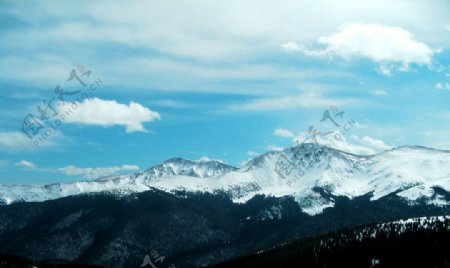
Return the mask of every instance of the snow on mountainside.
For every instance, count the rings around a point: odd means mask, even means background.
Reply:
[[[305,212],[312,215],[322,212],[325,207],[334,207],[334,196],[343,196],[352,198],[370,193],[372,201],[392,193],[404,198],[412,204],[418,200],[426,199],[426,203],[440,206],[449,205],[447,197],[435,189],[437,187],[450,192],[450,152],[422,147],[400,147],[372,156],[360,156],[315,144],[303,144],[280,152],[270,152],[252,159],[239,169],[216,161],[194,161],[177,158],[171,159],[140,173],[127,175],[110,176],[98,180],[40,186],[0,185],[0,203],[9,204],[16,201],[41,201],[83,193],[107,191],[115,191],[123,194],[146,191],[152,187],[170,192],[178,190],[215,192],[224,191],[236,202],[245,202],[257,194],[277,196],[293,195]]]
[[[175,176],[189,176],[194,177],[203,178],[221,175],[229,172],[237,170],[237,168],[233,167],[217,161],[193,161],[180,158],[173,158],[163,162],[163,164],[155,166],[140,174],[146,176],[150,180],[156,178]]]

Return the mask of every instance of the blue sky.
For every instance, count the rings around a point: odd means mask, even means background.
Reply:
[[[0,1],[0,184],[41,184],[94,178],[108,174],[141,170],[176,156],[192,159],[217,159],[236,166],[261,153],[290,146],[308,137],[308,127],[312,126],[321,133],[333,131],[333,135],[321,136],[319,142],[326,143],[334,139],[333,147],[359,154],[373,154],[396,146],[417,145],[450,149],[450,21],[450,2],[444,1],[327,1],[190,1],[150,1]],[[45,129],[27,137],[21,128],[28,113],[45,127],[52,126],[71,105],[77,105],[38,147],[33,144]],[[41,119],[36,106],[57,96],[54,91],[58,84],[64,89],[64,105],[58,98],[53,102],[47,119]],[[336,117],[339,128],[328,120],[320,122],[326,109],[332,115],[344,111],[343,117]],[[75,79],[67,81],[73,69],[87,86],[85,87]],[[342,128],[350,119],[356,122],[347,131]],[[99,79],[103,82],[93,90],[89,86]],[[89,99],[79,99],[83,92],[88,94]],[[344,138],[337,140],[332,136],[341,133]],[[80,76],[85,71],[92,71],[89,75]]]

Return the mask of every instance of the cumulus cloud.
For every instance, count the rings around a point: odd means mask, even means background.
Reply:
[[[355,135],[352,135],[350,141],[347,138],[344,134],[339,131],[333,131],[325,135],[320,135],[316,136],[316,140],[307,133],[303,132],[293,136],[287,135],[283,136],[292,140],[294,144],[307,143],[312,143],[317,142],[318,144],[325,145],[332,148],[355,154],[360,155],[372,155],[392,148],[392,146],[387,145],[384,141],[368,136],[364,136],[361,138]],[[288,132],[293,133],[292,131],[287,130]]]
[[[117,125],[123,126],[126,128],[126,132],[142,132],[146,131],[143,125],[144,122],[150,122],[156,120],[161,119],[160,114],[149,109],[136,102],[130,102],[128,105],[119,103],[114,100],[105,100],[97,98],[88,99],[80,103],[69,103],[65,105],[61,104],[59,108],[62,114],[72,107],[77,107],[76,109],[72,109],[74,113],[68,114],[65,118],[65,122],[88,125],[97,125],[107,127]]]
[[[339,132],[336,132],[332,134],[332,138],[329,139],[325,139],[319,138],[318,141],[320,144],[325,145],[331,148],[337,149],[342,151],[358,155],[372,155],[377,153],[377,151],[369,146],[362,145],[361,143],[357,142],[349,142],[343,134]]]
[[[377,151],[381,151],[388,150],[392,148],[392,146],[390,146],[386,145],[384,141],[367,136],[364,136],[360,139],[355,135],[351,137],[358,141],[363,145],[368,146],[372,148]]]
[[[83,168],[74,166],[73,164],[68,166],[64,167],[58,169],[59,172],[70,176],[80,176],[89,179],[93,179],[115,174],[119,172],[126,171],[135,171],[140,169],[137,165],[127,165],[108,167]]]
[[[411,33],[401,27],[389,26],[378,24],[349,24],[341,26],[337,32],[328,36],[321,37],[316,41],[319,47],[311,49],[306,48],[304,45],[293,42],[288,42],[282,45],[283,49],[289,52],[300,52],[309,57],[340,57],[345,59],[349,59],[357,57],[367,58],[380,64],[379,71],[386,75],[391,74],[392,70],[407,71],[411,64],[431,66],[433,55],[438,51],[430,48],[427,44],[417,41]]]
[[[274,131],[274,135],[277,136],[285,138],[293,138],[295,136],[293,132],[287,129],[281,128],[279,128]]]
[[[34,163],[26,160],[22,160],[22,161],[15,163],[15,166],[22,167],[31,168],[35,168],[38,166]]]
[[[367,136],[360,138],[356,135],[352,135],[350,140],[342,133],[339,131],[334,131],[332,134],[324,138],[318,136],[318,143],[325,145],[329,147],[358,155],[371,155],[379,153],[392,148],[391,146],[386,145],[384,141],[374,138]]]

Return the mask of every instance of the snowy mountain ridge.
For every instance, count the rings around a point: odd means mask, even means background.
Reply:
[[[200,178],[205,178],[214,176],[218,176],[239,169],[234,167],[230,166],[218,161],[210,160],[206,161],[202,161],[198,160],[194,161],[181,158],[172,158],[165,161],[161,164],[150,168],[142,173],[146,175],[148,179],[165,177],[176,176],[188,176]]]
[[[303,144],[280,151],[273,151],[253,158],[240,168],[236,168],[217,161],[193,161],[180,158],[173,158],[142,172],[134,174],[110,176],[96,180],[38,186],[0,185],[0,203],[8,204],[19,201],[31,202],[49,200],[71,195],[86,193],[112,191],[122,194],[145,191],[154,188],[169,192],[181,190],[193,192],[225,192],[236,202],[244,202],[259,194],[279,197],[288,195],[294,197],[304,212],[312,215],[320,213],[327,207],[334,207],[336,196],[344,196],[351,199],[363,195],[370,195],[371,200],[376,200],[390,194],[394,194],[404,199],[412,205],[421,200],[425,200],[429,205],[445,206],[449,205],[449,199],[445,192],[450,190],[450,152],[422,147],[399,147],[379,154],[367,156],[359,156],[316,144]]]

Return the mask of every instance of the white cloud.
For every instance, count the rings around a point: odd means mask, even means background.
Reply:
[[[293,132],[289,130],[283,128],[279,128],[274,131],[274,135],[277,136],[285,138],[293,138],[295,136]]]
[[[65,105],[61,104],[59,108],[62,115],[69,109],[73,110],[72,114],[67,113],[64,122],[91,125],[97,125],[105,127],[117,125],[125,126],[127,132],[141,132],[146,131],[143,125],[144,122],[149,122],[160,119],[160,114],[149,109],[136,102],[130,102],[129,105],[118,103],[114,100],[105,100],[97,98],[88,99],[80,103],[66,103]]]
[[[28,138],[24,133],[19,131],[15,132],[0,132],[0,150],[17,151],[26,151],[35,150],[41,148],[55,147],[59,146],[62,140],[68,140],[59,130],[55,130],[48,128],[49,132],[45,132],[49,135],[43,135],[44,131],[45,130],[41,130],[36,136],[32,136],[33,139]],[[37,141],[38,147],[33,143]]]
[[[360,138],[358,136],[354,135],[351,136],[351,142],[342,133],[338,131],[334,131],[333,133],[325,138],[318,137],[318,143],[340,150],[351,153],[359,155],[372,155],[393,148],[385,144],[384,141],[367,136]]]
[[[64,3],[30,4],[28,11],[14,12],[29,22],[39,21],[50,17],[62,22],[39,28],[34,27],[24,33],[11,31],[5,40],[18,46],[37,45],[44,45],[50,40],[75,41],[80,44],[96,41],[120,43],[135,47],[143,47],[153,49],[167,53],[204,59],[228,59],[232,56],[240,56],[256,53],[295,36],[300,42],[309,42],[313,38],[329,33],[329,29],[349,21],[366,22],[375,20],[381,23],[397,23],[409,29],[414,27],[422,35],[430,39],[447,40],[440,33],[447,31],[441,26],[448,24],[447,14],[442,11],[449,7],[444,1],[394,1],[383,0],[368,2],[349,0],[337,3],[330,0],[305,1],[287,0],[281,5],[276,1],[232,1],[226,0],[214,1],[214,4],[193,0],[174,3],[163,1],[110,2],[107,6],[102,1],[79,2],[71,4]],[[68,12],[74,12],[83,20],[62,20]]]
[[[135,165],[127,165],[108,167],[83,168],[77,167],[73,165],[70,165],[65,167],[57,169],[59,172],[70,176],[80,176],[89,179],[93,179],[115,174],[119,172],[126,171],[135,171],[139,170],[139,167]]]
[[[287,0],[281,5],[276,1],[255,0],[243,1],[218,0],[211,4],[195,0],[188,0],[174,4],[166,1],[138,1],[131,3],[112,2],[107,4],[95,1],[86,2],[29,4],[26,11],[17,6],[8,9],[12,15],[24,20],[37,27],[21,27],[1,32],[6,48],[16,52],[10,55],[21,55],[0,58],[0,76],[8,79],[44,81],[51,84],[67,76],[66,70],[72,66],[74,56],[92,66],[99,62],[104,63],[95,67],[95,71],[108,77],[110,85],[146,90],[152,88],[167,90],[241,92],[244,86],[229,87],[224,83],[204,84],[213,79],[276,79],[287,74],[285,68],[273,68],[251,63],[260,55],[264,58],[277,50],[280,44],[293,39],[302,44],[310,44],[321,36],[328,36],[338,26],[351,21],[364,23],[376,21],[382,24],[398,25],[414,33],[418,39],[434,47],[449,47],[444,26],[448,23],[447,14],[442,10],[448,10],[448,5],[442,1],[391,1],[385,0],[365,2],[353,0],[336,3],[330,0],[307,1]],[[146,49],[163,52],[147,57],[133,57],[127,53],[113,56],[102,53],[93,53],[89,56],[85,50],[74,48],[87,45],[95,52],[103,50],[105,44],[119,44],[131,50]],[[261,87],[259,83],[254,87],[245,84],[246,92],[263,90],[269,94],[272,87]],[[60,42],[61,51],[56,52],[50,49],[52,42]],[[303,76],[304,65],[301,70],[289,71],[289,76]],[[325,67],[318,71],[316,66],[310,66],[312,73],[323,74]],[[68,12],[72,12],[75,19],[68,21],[64,19]],[[37,22],[50,18],[50,23],[42,24]],[[167,83],[175,79],[180,83]],[[181,55],[182,59],[169,55]],[[195,61],[186,61],[192,57]]]
[[[202,162],[217,161],[217,162],[224,163],[224,161],[220,159],[212,159],[206,156],[203,156],[201,157],[197,160],[195,161]]]
[[[0,132],[0,148],[4,149],[17,150],[25,149],[27,150],[35,148],[32,142],[24,133],[20,132]]]
[[[338,32],[331,35],[319,38],[317,42],[320,47],[313,49],[307,49],[302,45],[291,41],[282,45],[282,48],[287,51],[301,52],[307,56],[314,57],[340,57],[346,59],[350,59],[356,57],[361,57],[368,58],[380,64],[379,70],[386,75],[391,74],[392,70],[407,71],[411,64],[431,66],[433,55],[437,52],[424,43],[415,40],[412,34],[401,27],[387,26],[379,24],[348,24],[340,27]]]
[[[269,145],[268,148],[269,150],[274,151],[280,151],[285,150],[283,149],[285,148],[274,145]]]
[[[362,145],[366,145],[378,151],[382,151],[391,149],[392,147],[385,144],[385,142],[379,139],[372,138],[368,136],[365,136],[361,138],[360,141]]]
[[[26,80],[38,83],[48,83],[54,81],[59,81],[68,75],[67,71],[72,67],[63,56],[49,55],[45,53],[35,53],[26,56],[24,55],[6,56],[1,58],[0,63],[0,77],[6,78],[9,77],[14,77],[14,79],[22,80]],[[10,66],[20,66],[20,68],[10,68]],[[33,93],[37,93],[35,88]]]
[[[392,72],[394,71],[395,67],[392,65],[386,64],[382,64],[376,68],[377,71],[382,74],[386,76],[392,76]]]
[[[438,82],[437,84],[436,82],[435,88],[439,90],[449,90],[450,92],[450,83],[444,83]]]
[[[254,157],[254,156],[258,156],[260,154],[258,153],[253,151],[249,151],[248,150],[247,155]]]
[[[167,99],[161,99],[154,102],[156,105],[164,107],[175,108],[179,109],[188,108],[192,106],[188,104],[187,103],[175,100]]]
[[[385,90],[379,89],[374,90],[373,93],[372,91],[373,95],[378,96],[387,96],[387,92]]]
[[[358,136],[354,135],[351,136],[351,142],[349,142],[344,134],[339,131],[333,131],[332,133],[321,136],[322,135],[317,135],[315,141],[312,136],[305,132],[301,132],[293,137],[286,136],[286,138],[292,138],[293,144],[307,143],[311,143],[316,142],[320,144],[325,145],[332,148],[355,154],[362,155],[371,155],[393,148],[390,146],[386,145],[384,141],[367,136],[360,138]],[[284,130],[291,133],[294,132],[288,130]]]
[[[308,50],[302,45],[292,41],[290,41],[288,42],[281,45],[281,46],[285,51],[290,52],[301,52],[308,56],[313,56],[311,55],[310,55]]]
[[[319,143],[323,144],[335,149],[342,150],[342,151],[358,155],[372,155],[377,153],[378,151],[373,148],[364,145],[359,142],[354,142],[352,143],[347,141],[347,139],[339,132],[333,133],[333,138],[328,140],[324,140],[320,139]]]
[[[34,163],[26,160],[22,160],[22,161],[15,163],[15,166],[24,167],[31,168],[35,168],[38,166]]]
[[[336,100],[322,97],[313,93],[308,93],[295,96],[282,97],[274,98],[261,98],[252,100],[245,103],[229,105],[229,109],[233,111],[253,111],[276,110],[295,109],[302,108],[306,108],[327,107],[333,105],[338,106],[349,105],[355,103],[359,103],[352,99],[342,99]]]
[[[201,157],[196,161],[203,162],[207,162],[212,160],[208,157],[206,156],[205,156]]]

